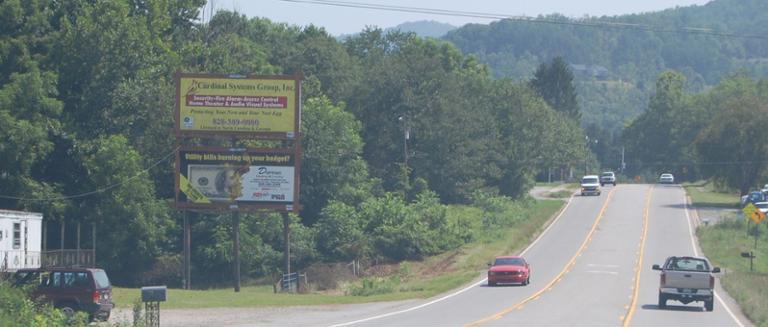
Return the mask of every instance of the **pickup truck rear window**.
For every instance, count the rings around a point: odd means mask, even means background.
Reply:
[[[696,271],[706,272],[710,270],[708,263],[704,260],[693,258],[671,258],[667,263],[664,269],[671,270]]]

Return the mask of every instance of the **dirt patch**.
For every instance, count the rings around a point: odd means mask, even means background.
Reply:
[[[319,291],[327,291],[334,290],[343,282],[353,280],[357,278],[354,273],[353,263],[335,263],[333,264],[316,264],[307,268],[306,271],[311,287]]]
[[[461,254],[460,251],[452,251],[445,256],[446,257],[441,256],[434,264],[424,264],[419,274],[423,277],[429,278],[456,271],[456,269],[454,266],[457,261],[457,257]]]
[[[373,265],[364,269],[363,274],[364,276],[379,277],[387,277],[393,275],[399,271],[401,266],[400,263],[395,263],[391,264],[383,264]]]

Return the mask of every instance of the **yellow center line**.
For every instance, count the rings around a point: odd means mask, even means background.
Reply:
[[[475,326],[495,320],[499,319],[515,310],[520,309],[527,303],[539,298],[544,292],[552,290],[554,285],[562,280],[563,275],[567,273],[575,264],[576,259],[581,256],[581,254],[591,241],[592,237],[600,222],[616,188],[612,188],[604,204],[601,209],[588,234],[575,254],[559,273],[544,287],[527,298],[516,304],[488,317],[466,324],[464,327]]]
[[[640,287],[640,275],[642,271],[642,265],[648,230],[649,212],[652,193],[654,186],[651,186],[647,192],[643,221],[643,229],[641,239],[639,255],[635,269],[636,273],[634,280],[635,281],[633,294],[632,295],[632,300],[626,315],[621,318],[623,321],[623,327],[628,327],[632,319],[636,309]]]

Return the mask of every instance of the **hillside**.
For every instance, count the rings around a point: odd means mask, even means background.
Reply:
[[[687,79],[687,88],[692,91],[699,91],[717,83],[724,77],[739,71],[745,71],[752,76],[763,77],[768,75],[768,44],[763,36],[768,34],[768,2],[759,0],[716,0],[702,6],[682,7],[656,12],[608,17],[589,17],[582,19],[573,19],[558,15],[540,16],[531,21],[502,20],[486,25],[470,24],[449,32],[444,38],[453,43],[466,54],[472,54],[490,66],[496,76],[527,80],[539,64],[560,55],[570,64],[578,82],[584,125],[595,123],[619,128],[645,109],[645,100],[653,90],[655,79],[664,70],[674,70],[682,73]],[[625,95],[608,94],[599,82],[607,80],[628,83],[629,89],[621,88]],[[604,72],[597,74],[591,68],[605,68]],[[607,113],[606,108],[617,112]]]
[[[426,37],[439,38],[445,36],[448,32],[456,29],[457,27],[449,24],[433,21],[416,21],[414,22],[406,22],[398,25],[392,28],[388,28],[387,31],[392,30],[399,30],[405,32],[412,32],[422,37]]]

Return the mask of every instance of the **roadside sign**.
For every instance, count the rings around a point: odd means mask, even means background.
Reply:
[[[757,224],[759,224],[765,219],[765,215],[762,211],[758,210],[757,210],[750,215],[751,220]]]
[[[232,209],[231,205],[236,204],[238,209],[274,209],[278,211],[292,211],[298,207],[300,154],[294,149],[272,149],[250,148],[236,149],[217,147],[181,147],[178,152],[176,167],[176,196],[175,207],[185,209],[220,210],[228,208]]]
[[[745,217],[750,217],[757,211],[759,211],[760,210],[751,203],[748,203],[742,210],[745,215]]]
[[[229,137],[275,139],[296,139],[299,133],[301,92],[301,76],[289,76],[277,75],[273,76],[257,75],[250,76],[210,74],[196,74],[179,72],[175,74],[176,88],[176,101],[174,130],[177,136],[190,137]]]

